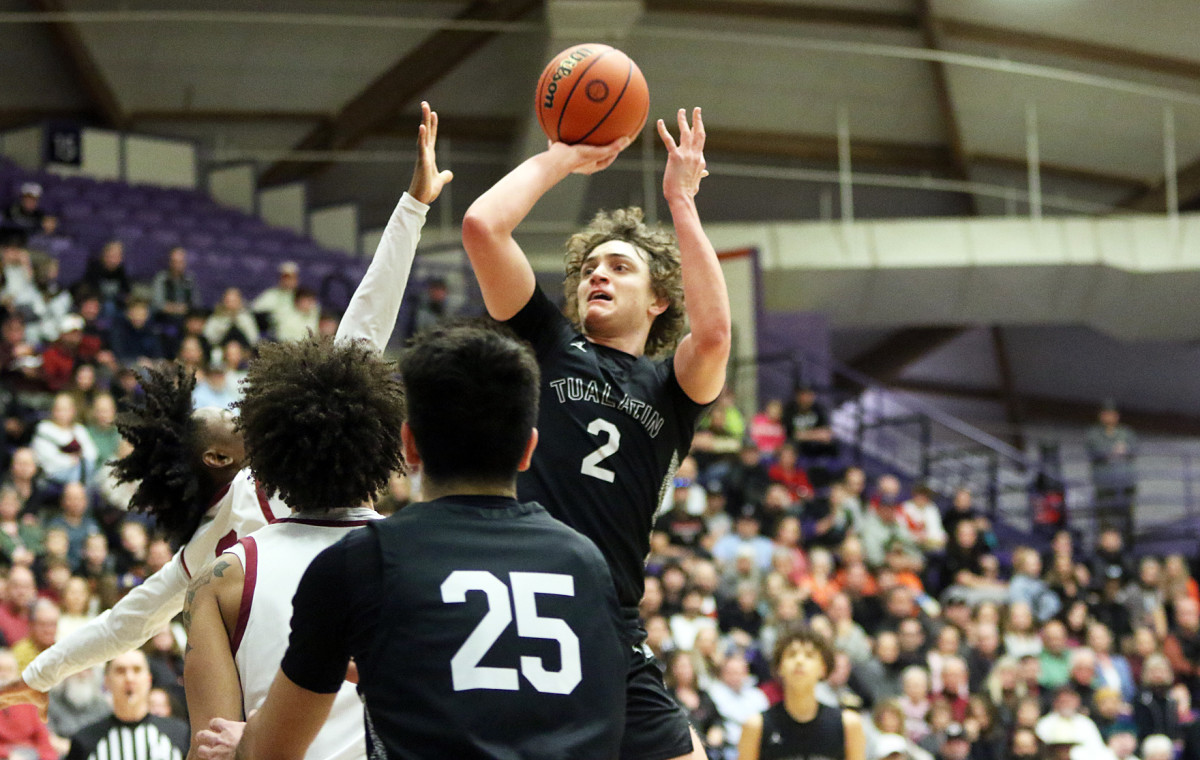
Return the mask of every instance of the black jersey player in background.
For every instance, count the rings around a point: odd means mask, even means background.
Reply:
[[[816,687],[833,669],[835,649],[827,639],[805,626],[797,626],[787,630],[778,640],[773,657],[773,666],[784,687],[784,699],[764,713],[750,718],[744,725],[738,748],[738,760],[865,760],[865,735],[859,714],[853,711],[821,704],[817,700]]]
[[[657,128],[669,155],[662,186],[674,222],[675,236],[643,226],[638,208],[602,214],[566,244],[566,318],[537,287],[532,269],[512,234],[540,197],[571,173],[593,173],[607,167],[628,144],[627,138],[603,147],[554,143],[513,170],[468,208],[462,237],[491,317],[505,322],[534,345],[542,372],[539,429],[544,442],[518,484],[520,497],[544,504],[551,514],[593,539],[609,561],[626,621],[627,639],[634,644],[627,687],[626,732],[620,756],[633,760],[663,760],[689,755],[703,759],[703,750],[662,683],[661,672],[643,649],[637,613],[652,522],[666,484],[690,446],[697,417],[724,387],[731,332],[729,298],[718,259],[701,226],[694,199],[704,172],[704,130],[699,109],[694,110],[690,126],[683,109],[678,112],[678,145],[660,119]],[[691,332],[679,340],[685,324],[684,295]]]
[[[626,655],[612,580],[600,551],[589,540],[550,517],[540,505],[516,501],[516,475],[528,464],[537,441],[538,367],[528,347],[496,330],[474,326],[442,326],[422,333],[401,360],[408,418],[400,426],[405,460],[422,474],[422,501],[353,533],[317,556],[304,574],[293,601],[292,631],[288,649],[262,708],[246,723],[236,756],[267,760],[299,760],[324,722],[353,656],[366,713],[368,756],[398,759],[607,760],[617,755],[622,731]],[[209,757],[235,743],[242,724],[217,719],[197,738]],[[346,478],[346,472],[327,472],[327,478]]]

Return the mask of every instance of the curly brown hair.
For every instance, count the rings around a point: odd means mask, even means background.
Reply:
[[[587,227],[571,236],[566,243],[564,292],[566,313],[578,329],[578,289],[583,261],[592,250],[605,242],[617,240],[626,242],[645,252],[648,256],[651,282],[655,296],[669,300],[669,307],[653,321],[644,352],[651,357],[663,356],[673,351],[686,330],[686,317],[679,250],[674,234],[660,227],[651,228],[644,223],[642,210],[634,206],[609,212],[599,211]]]
[[[772,657],[772,672],[778,673],[781,664],[785,653],[791,645],[797,643],[809,645],[819,654],[825,667],[826,677],[833,672],[835,665],[835,649],[832,643],[824,636],[811,628],[806,624],[797,623],[788,626],[779,634]]]

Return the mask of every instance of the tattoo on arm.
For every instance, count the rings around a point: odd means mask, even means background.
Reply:
[[[219,578],[223,576],[224,571],[231,566],[230,562],[219,558],[214,564],[194,578],[190,584],[186,595],[182,618],[182,622],[185,632],[190,632],[192,617],[192,606],[199,589],[211,582],[214,576]],[[192,648],[189,644],[188,649]]]

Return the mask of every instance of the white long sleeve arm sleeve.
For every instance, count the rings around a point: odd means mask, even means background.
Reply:
[[[164,627],[182,610],[189,579],[182,566],[181,553],[177,553],[168,563],[121,599],[114,606],[46,650],[25,668],[21,676],[26,684],[35,689],[46,692],[66,678],[85,669],[102,664],[116,656],[143,644]]]
[[[396,323],[404,291],[410,275],[421,232],[429,206],[418,201],[406,192],[397,205],[387,225],[368,269],[353,295],[337,332],[335,341],[367,339],[379,353],[386,348]]]

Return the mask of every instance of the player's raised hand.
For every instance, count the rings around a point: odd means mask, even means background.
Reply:
[[[37,707],[41,719],[45,722],[47,715],[48,695],[29,686],[19,677],[17,680],[0,687],[0,710],[20,704],[31,704]]]
[[[581,174],[591,174],[601,171],[611,165],[619,155],[633,140],[629,137],[622,137],[606,145],[596,146],[581,143],[577,144],[570,144],[559,142],[550,142],[548,152],[563,162],[570,173]]]
[[[432,111],[428,103],[423,101],[421,105],[422,119],[418,134],[418,158],[408,192],[415,199],[427,205],[432,203],[440,194],[444,186],[452,180],[454,174],[448,170],[441,171],[437,170],[435,149],[437,136],[438,120],[436,112]]]
[[[196,735],[198,757],[202,760],[234,760],[237,748],[245,728],[246,723],[219,718],[215,718],[211,721],[208,729],[199,731]]]
[[[679,198],[692,199],[699,189],[701,179],[708,176],[703,151],[705,140],[705,134],[700,107],[693,108],[691,126],[688,123],[685,109],[679,109],[677,115],[680,137],[677,145],[662,119],[657,120],[657,129],[668,153],[668,159],[663,181],[664,195],[668,201]]]

